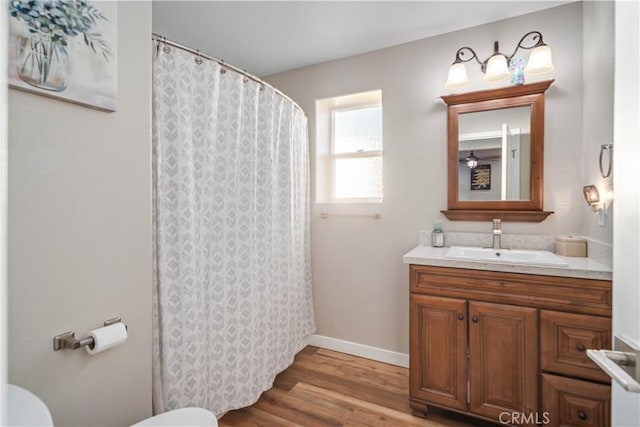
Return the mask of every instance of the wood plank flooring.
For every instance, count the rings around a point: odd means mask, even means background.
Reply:
[[[220,427],[255,427],[259,426],[288,427],[299,426],[310,427],[346,426],[397,427],[465,427],[494,426],[489,423],[483,422],[448,412],[430,408],[427,420],[412,416],[408,402],[408,369],[307,345],[296,357],[293,364],[276,377],[273,388],[265,392],[255,404],[249,407],[229,412],[219,420]]]

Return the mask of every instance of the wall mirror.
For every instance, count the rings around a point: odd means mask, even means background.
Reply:
[[[540,222],[553,212],[543,210],[544,108],[544,93],[554,80],[537,83],[441,97],[448,106],[448,209],[441,212],[450,220],[484,221],[499,218],[507,221]]]

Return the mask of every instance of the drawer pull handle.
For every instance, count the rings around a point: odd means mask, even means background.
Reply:
[[[582,420],[587,420],[588,416],[583,412],[581,410],[578,414],[578,417]]]
[[[587,349],[586,348],[583,344],[578,344],[577,347],[576,347],[579,352],[583,352]]]
[[[473,316],[472,318],[472,322],[477,323],[479,319],[478,318],[477,316]]]
[[[458,314],[457,318],[459,319],[457,320],[464,320],[464,315],[462,314]]]

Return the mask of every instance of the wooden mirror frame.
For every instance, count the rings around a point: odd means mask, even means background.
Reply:
[[[450,220],[485,221],[500,219],[505,221],[540,222],[553,212],[543,210],[543,189],[544,185],[543,172],[544,146],[544,93],[555,80],[549,80],[538,83],[465,93],[441,97],[448,106],[448,209],[440,211]],[[531,107],[531,131],[530,200],[461,201],[458,196],[459,130],[459,114],[525,106]]]

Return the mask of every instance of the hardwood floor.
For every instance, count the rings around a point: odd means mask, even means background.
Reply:
[[[265,392],[255,404],[247,408],[228,412],[219,422],[220,427],[288,426],[318,427],[333,426],[382,426],[463,427],[494,426],[488,423],[431,408],[427,420],[412,416],[408,402],[408,369],[311,346],[307,346],[297,355],[293,364],[276,378],[273,388]]]

